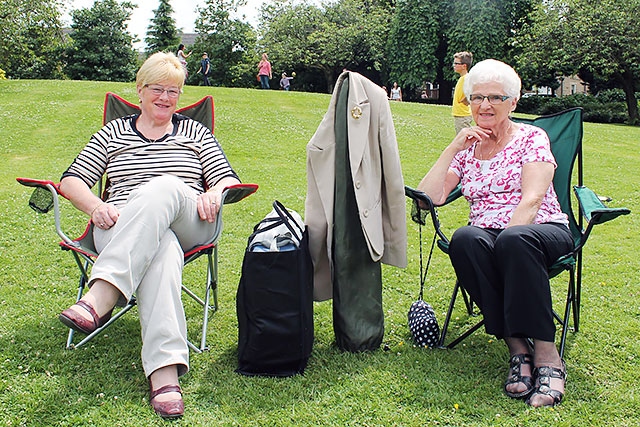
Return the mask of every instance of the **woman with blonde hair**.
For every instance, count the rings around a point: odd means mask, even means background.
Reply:
[[[89,281],[90,289],[77,303],[60,313],[60,320],[69,327],[88,335],[107,322],[118,299],[127,301],[136,294],[142,336],[142,363],[150,388],[150,405],[163,418],[181,417],[185,410],[178,378],[189,370],[189,359],[185,315],[181,300],[182,269],[184,251],[212,241],[223,188],[240,182],[211,130],[198,122],[175,113],[184,82],[184,73],[180,63],[174,54],[159,52],[148,58],[137,73],[136,87],[140,102],[141,114],[118,118],[108,123],[93,136],[62,176],[60,190],[70,199],[74,206],[88,215],[94,225],[93,238],[99,254],[92,269]],[[107,178],[106,200],[99,199],[91,190],[105,173]]]
[[[271,64],[268,59],[267,53],[263,53],[260,61],[258,65],[258,75],[260,79],[261,87],[263,89],[270,89],[269,81],[272,77],[272,71]]]

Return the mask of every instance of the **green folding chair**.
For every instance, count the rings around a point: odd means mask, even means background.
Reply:
[[[254,184],[239,184],[224,189],[222,196],[222,203],[216,222],[216,229],[212,243],[192,248],[184,254],[184,265],[189,264],[202,256],[206,256],[207,266],[206,281],[202,290],[196,291],[182,283],[182,290],[197,302],[203,308],[199,345],[194,344],[191,340],[188,341],[189,347],[197,353],[207,350],[207,333],[209,316],[218,309],[217,291],[218,287],[218,242],[222,229],[223,205],[237,202],[257,191],[258,186]],[[77,302],[85,292],[90,274],[90,269],[98,255],[93,242],[93,225],[90,220],[82,236],[72,239],[64,232],[61,225],[62,221],[59,196],[64,196],[59,190],[59,184],[49,180],[16,178],[20,184],[34,188],[28,205],[38,213],[46,213],[53,209],[56,232],[63,240],[59,242],[60,248],[71,253],[80,271],[79,282],[76,295]],[[116,118],[139,113],[139,106],[129,102],[113,93],[107,93],[105,97],[103,117],[103,125]],[[212,96],[207,96],[194,104],[178,109],[177,113],[184,115],[199,121],[213,131],[214,127],[214,105]],[[76,343],[74,343],[75,330],[69,329],[66,344],[67,349],[80,347],[99,335],[136,305],[135,295],[131,300],[122,305],[114,314],[108,322]],[[101,181],[98,185],[97,194],[101,194],[108,184]]]
[[[566,298],[562,315],[554,310],[554,316],[562,328],[559,353],[563,358],[567,333],[571,326],[570,321],[573,320],[573,328],[576,333],[579,329],[583,255],[582,251],[594,226],[614,219],[621,215],[629,214],[630,210],[626,208],[608,208],[596,193],[583,185],[583,165],[582,142],[583,131],[582,108],[573,108],[559,113],[539,117],[534,119],[514,118],[516,122],[527,123],[544,129],[548,134],[551,144],[551,148],[557,163],[553,183],[562,211],[569,217],[569,224],[574,240],[574,247],[572,251],[557,260],[549,269],[550,279],[567,270],[569,277]],[[449,240],[442,229],[438,215],[438,209],[427,195],[409,187],[405,187],[405,194],[412,199],[412,219],[421,227],[426,224],[426,217],[430,216],[438,246],[442,251],[448,254]],[[440,339],[440,347],[453,348],[484,324],[484,319],[478,322],[447,345],[446,338],[453,314],[458,293],[462,294],[467,312],[470,316],[481,314],[474,311],[474,304],[460,284],[456,281],[443,326]],[[443,206],[445,206],[462,196],[458,186],[449,196]],[[573,188],[580,214],[576,215],[573,209],[571,191],[573,178]],[[578,169],[574,178],[574,166]]]

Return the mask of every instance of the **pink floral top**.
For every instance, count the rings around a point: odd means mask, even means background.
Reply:
[[[503,229],[507,226],[516,207],[521,202],[521,177],[523,164],[531,162],[548,162],[557,165],[551,151],[548,137],[542,129],[522,123],[519,129],[506,147],[489,160],[479,160],[474,155],[476,144],[456,154],[450,167],[461,180],[462,193],[470,205],[470,224],[478,227]],[[534,221],[537,224],[550,222],[568,224],[567,217],[561,210],[553,185],[551,184],[544,197],[540,208]]]

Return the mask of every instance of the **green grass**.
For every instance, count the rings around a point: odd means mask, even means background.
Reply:
[[[253,226],[269,211],[274,198],[303,214],[306,189],[306,147],[328,106],[329,95],[236,89],[187,87],[180,103],[184,106],[211,92],[216,102],[216,134],[244,182],[257,182],[261,189],[248,199],[225,210],[225,232],[221,240],[220,310],[212,316],[209,327],[210,352],[191,355],[191,371],[182,379],[187,415],[174,425],[255,426],[635,426],[640,424],[640,399],[638,395],[640,300],[637,257],[640,222],[638,155],[640,128],[586,123],[584,136],[586,183],[600,194],[613,197],[612,206],[628,206],[633,214],[596,228],[586,246],[581,331],[568,336],[566,357],[569,373],[565,402],[555,409],[533,409],[502,394],[508,354],[503,344],[480,331],[454,350],[432,350],[412,347],[405,315],[419,288],[417,227],[409,223],[409,268],[384,267],[385,350],[362,354],[341,353],[333,344],[331,302],[315,303],[315,346],[305,375],[286,379],[248,378],[235,374],[237,341],[235,298],[244,247]],[[127,316],[86,348],[64,351],[65,330],[56,315],[74,299],[78,271],[70,255],[59,250],[51,215],[37,215],[26,206],[31,191],[15,182],[16,176],[57,179],[95,130],[100,127],[104,92],[111,90],[134,102],[137,98],[132,84],[59,81],[4,81],[0,83],[0,341],[0,422],[4,426],[165,425],[149,408],[147,384],[140,363],[139,325],[135,314]],[[454,135],[449,107],[402,103],[391,104],[406,184],[415,185]],[[455,276],[445,256],[438,252],[434,256],[425,299],[434,306],[442,322]],[[82,232],[86,219],[66,203],[64,209],[72,235]],[[443,210],[440,217],[452,230],[465,219],[465,207]],[[204,264],[185,270],[185,283],[203,282]],[[565,276],[552,282],[559,302],[565,296]],[[196,306],[186,300],[190,330],[196,330]],[[453,331],[468,322],[463,310],[459,308]]]

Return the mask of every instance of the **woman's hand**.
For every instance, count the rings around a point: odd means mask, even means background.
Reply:
[[[214,222],[217,216],[220,207],[221,199],[221,191],[217,189],[213,188],[208,191],[199,195],[197,199],[197,207],[199,215],[201,220],[206,221],[210,223]]]
[[[478,126],[475,126],[467,128],[463,128],[454,138],[451,144],[457,151],[461,151],[466,149],[470,147],[473,143],[489,138],[492,132],[491,130],[482,128]]]
[[[93,223],[95,227],[106,230],[111,228],[116,223],[118,219],[120,214],[117,208],[114,206],[105,202],[100,202],[93,210],[90,215]]]

